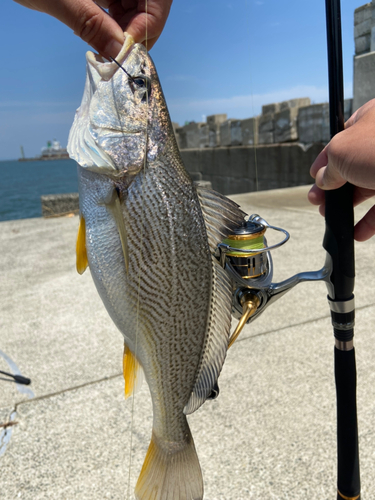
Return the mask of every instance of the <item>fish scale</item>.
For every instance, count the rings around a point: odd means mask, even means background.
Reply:
[[[107,283],[106,293],[111,304],[106,306],[119,329],[125,333],[129,347],[134,350],[137,342],[136,355],[142,366],[151,391],[169,394],[165,405],[178,406],[177,411],[181,411],[188,401],[195,378],[207,323],[207,313],[211,298],[207,292],[211,285],[211,261],[202,216],[201,220],[187,219],[189,227],[184,229],[191,237],[186,241],[176,236],[176,230],[173,224],[173,219],[184,220],[191,212],[194,199],[191,183],[186,195],[180,186],[180,197],[176,200],[172,197],[166,205],[163,191],[167,186],[159,179],[164,177],[166,183],[171,177],[171,165],[165,165],[166,175],[156,176],[157,169],[149,169],[123,193],[124,205],[123,210],[129,246],[129,271],[127,277],[120,245],[112,241],[119,238],[111,225],[111,214],[103,206],[99,206],[101,217],[109,220],[100,222],[110,229],[110,238],[106,235],[107,243],[97,236],[98,227],[96,217],[89,217],[95,211],[100,193],[95,197],[86,194],[85,187],[92,193],[93,177],[100,177],[95,173],[81,171],[80,189],[87,204],[82,206],[82,213],[86,215],[86,233],[93,245],[88,247],[89,265],[95,281],[96,273],[101,277],[97,287],[101,287],[103,282]],[[154,404],[155,422],[161,422],[158,413],[167,413],[161,433],[167,430],[171,441],[180,439],[181,430],[177,429],[178,438],[173,435],[176,419],[174,412],[166,412]],[[185,263],[187,274],[195,277],[197,281],[182,280],[178,270],[180,259]],[[176,368],[184,377],[170,377],[171,357]],[[163,263],[164,272],[154,272],[154,266],[147,265],[149,261]],[[151,366],[164,366],[163,373],[155,373]],[[163,224],[161,228],[155,213],[160,214]],[[108,251],[108,247],[118,248],[118,252]],[[176,345],[180,346],[181,354],[176,353]],[[140,305],[138,318],[137,313],[138,300]],[[147,346],[142,340],[147,337]],[[165,336],[166,331],[174,335]],[[139,283],[140,265],[142,269]],[[185,300],[190,305],[186,309]],[[195,195],[195,204],[199,203]],[[158,170],[163,168],[160,163]],[[109,185],[114,181],[108,180]]]
[[[156,70],[144,47],[125,34],[125,41],[116,63],[107,63],[98,56],[88,52],[87,76],[83,100],[78,110],[70,133],[68,145],[69,154],[78,162],[80,213],[81,221],[77,245],[77,269],[83,273],[87,261],[98,292],[110,316],[123,335],[126,346],[124,359],[127,397],[137,385],[134,370],[139,366],[143,369],[151,394],[153,410],[153,429],[150,445],[134,492],[138,500],[201,500],[203,496],[203,478],[186,416],[201,406],[215,388],[226,354],[230,329],[232,287],[230,279],[212,254],[218,244],[235,228],[242,224],[244,214],[233,202],[212,191],[197,190],[183,166]]]

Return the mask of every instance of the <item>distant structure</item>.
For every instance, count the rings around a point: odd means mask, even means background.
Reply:
[[[30,158],[26,158],[24,154],[23,146],[21,146],[21,158],[17,161],[34,161],[47,160],[68,159],[69,156],[66,148],[62,148],[60,142],[55,139],[52,141],[47,141],[47,146],[41,149],[41,155]]]
[[[43,160],[56,159],[65,158],[69,158],[69,156],[66,148],[62,148],[59,141],[55,139],[52,142],[50,141],[47,142],[47,147],[43,147],[41,150],[41,155],[39,159]]]
[[[329,103],[310,104],[310,99],[306,97],[277,103],[268,104],[263,106],[261,115],[240,120],[233,118],[228,119],[226,114],[217,114],[208,116],[206,122],[197,123],[193,122],[187,123],[182,127],[174,123],[174,128],[178,144],[181,150],[223,147],[264,145],[290,143],[298,143],[304,147],[316,143],[326,144],[330,141],[329,124]],[[347,120],[353,112],[375,96],[375,0],[373,0],[354,10],[354,37],[355,45],[353,87],[353,99],[347,99],[344,103],[344,119]]]
[[[354,30],[355,50],[354,63],[353,86],[353,111],[355,111],[369,100],[375,97],[375,0],[357,8],[354,12]]]
[[[228,119],[226,114],[219,114],[208,116],[206,122],[191,122],[181,127],[174,123],[175,134],[180,150],[238,146],[248,146],[278,144],[283,143],[299,143],[305,146],[315,143],[326,143],[330,141],[329,128],[329,108],[328,103],[310,104],[310,99],[306,97],[293,99],[277,103],[268,104],[263,106],[261,115],[240,120],[232,118]],[[352,113],[353,99],[347,99],[344,103],[344,113],[346,121]]]

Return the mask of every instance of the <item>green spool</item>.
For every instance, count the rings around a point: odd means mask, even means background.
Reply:
[[[249,238],[243,237],[245,236],[240,236],[241,239],[238,240],[239,236],[235,235],[224,240],[223,244],[227,245],[233,248],[244,250],[260,250],[264,248],[264,231],[259,235],[253,235]],[[256,254],[252,253],[246,254],[247,253],[237,252],[231,250],[226,252],[227,256],[243,257],[247,257]]]

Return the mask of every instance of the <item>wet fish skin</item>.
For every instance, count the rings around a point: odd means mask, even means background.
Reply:
[[[136,488],[136,497],[141,500],[198,500],[203,498],[203,479],[185,413],[194,411],[211,392],[225,358],[231,315],[231,283],[211,254],[204,215],[197,192],[183,166],[175,139],[165,101],[154,65],[142,45],[132,43],[126,37],[124,53],[117,58],[128,74],[140,83],[139,88],[122,70],[88,57],[88,74],[83,101],[72,128],[68,146],[70,154],[79,163],[78,170],[81,214],[85,222],[85,239],[88,262],[94,282],[110,316],[123,335],[127,346],[142,366],[150,391],[153,407],[153,429],[151,443]],[[119,229],[119,216],[123,222],[123,229]]]

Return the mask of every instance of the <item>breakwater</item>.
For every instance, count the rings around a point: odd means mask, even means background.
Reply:
[[[313,182],[309,172],[312,163],[324,146],[324,143],[315,143],[307,147],[297,143],[277,144],[253,146],[238,146],[211,148],[205,148],[181,150],[182,158],[186,168],[194,181],[209,181],[214,189],[225,195],[290,187],[309,184]]]

